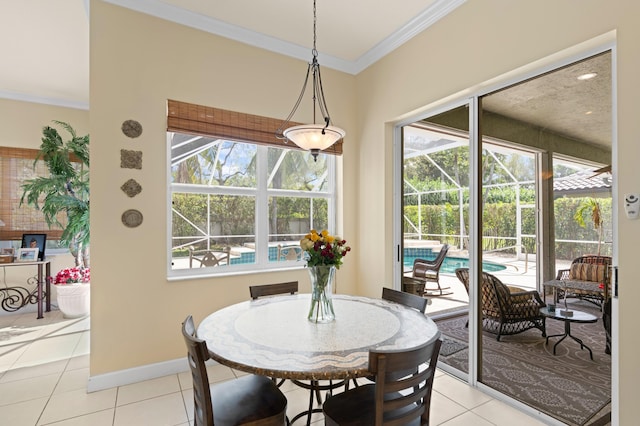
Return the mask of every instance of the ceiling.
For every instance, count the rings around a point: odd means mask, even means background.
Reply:
[[[88,0],[0,0],[2,11],[0,15],[0,54],[5,65],[0,68],[0,98],[13,99],[87,109],[89,104],[89,39]],[[317,6],[317,46],[321,65],[354,74],[358,73],[452,11],[467,0],[403,0],[401,8],[392,0],[321,0]],[[488,97],[483,105],[489,110],[546,128],[551,131],[591,143],[611,143],[611,91],[610,54],[606,60],[593,60],[531,81]],[[313,4],[310,0],[101,0],[307,61],[311,60],[311,49],[313,42]],[[597,78],[584,82],[576,80],[576,74],[588,69],[598,72]]]
[[[89,95],[89,25],[88,14],[89,0],[0,0],[0,53],[3,63],[13,65],[0,67],[0,98],[18,99],[88,109]],[[317,5],[317,47],[321,65],[349,73],[356,74],[444,16],[467,0],[403,0],[401,8],[391,0],[320,0]],[[125,7],[307,61],[311,60],[311,49],[313,45],[313,1],[307,0],[101,0],[106,2]]]
[[[483,109],[517,120],[536,125],[542,129],[573,139],[610,148],[612,139],[611,52],[600,54],[489,95],[483,98]],[[582,80],[578,78],[588,73],[596,74],[593,78]]]

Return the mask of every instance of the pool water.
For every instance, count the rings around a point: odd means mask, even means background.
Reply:
[[[423,248],[412,247],[404,249],[404,266],[408,269],[412,269],[414,260],[418,258],[429,260],[434,260],[438,254],[433,252],[431,248]],[[449,273],[453,274],[457,268],[469,267],[469,263],[467,258],[446,256],[440,271],[444,273]],[[251,251],[247,252],[243,252],[241,256],[232,258],[230,264],[237,264],[255,263],[255,252]],[[506,266],[491,262],[483,262],[484,272],[492,272],[504,270]],[[269,261],[275,261],[277,256],[277,247],[269,247]]]
[[[417,258],[429,260],[435,260],[437,253],[433,253],[432,249],[418,248],[404,248],[403,266],[408,269],[412,269],[414,261]],[[442,266],[440,272],[453,274],[457,268],[469,268],[469,259],[467,258],[446,256]],[[505,270],[506,266],[499,264],[485,261],[483,264],[483,271],[488,273]]]

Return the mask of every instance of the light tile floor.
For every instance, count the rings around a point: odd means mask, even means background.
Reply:
[[[89,319],[64,319],[58,310],[46,314],[44,319],[37,320],[35,312],[8,315],[0,314],[0,425],[15,426],[38,426],[42,425],[75,426],[85,425],[97,426],[193,425],[193,395],[190,375],[186,372],[92,393],[86,393],[86,384],[89,374]],[[472,425],[515,425],[524,426],[545,424],[439,370],[435,379],[431,407],[431,424],[447,426]],[[304,410],[308,403],[308,392],[286,381],[282,388],[288,399],[288,412],[290,416]],[[210,365],[209,376],[212,382],[236,379],[241,373],[220,365]],[[313,414],[312,423],[322,424],[322,414]]]

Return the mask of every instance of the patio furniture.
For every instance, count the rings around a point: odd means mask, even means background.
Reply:
[[[424,281],[425,285],[424,292],[432,296],[441,296],[450,294],[453,292],[443,292],[451,287],[442,287],[439,282],[439,272],[450,246],[448,244],[444,244],[437,256],[434,260],[427,260],[418,258],[414,260],[412,274],[412,278]],[[435,283],[438,288],[428,288],[428,283]],[[438,294],[433,294],[433,292],[438,292]]]
[[[415,348],[402,351],[369,350],[369,371],[374,374],[375,382],[358,387],[328,398],[323,405],[323,411],[325,418],[325,425],[381,425],[385,424],[402,425],[416,424],[429,425],[431,395],[435,370],[442,341],[439,338]]]
[[[578,298],[592,303],[602,308],[604,302],[609,298],[611,283],[609,270],[613,261],[610,256],[590,255],[585,255],[574,259],[569,269],[562,269],[557,272],[556,279],[548,281],[543,284],[546,294],[548,288],[552,289],[554,303],[558,303],[558,300],[565,297],[570,298]]]
[[[550,338],[561,337],[553,346],[553,354],[556,355],[556,347],[564,340],[568,337],[579,343],[581,349],[587,349],[589,352],[591,360],[593,360],[593,354],[591,349],[580,339],[571,334],[571,323],[593,323],[597,322],[597,317],[589,313],[573,309],[571,311],[571,317],[559,309],[550,310],[547,306],[540,309],[541,314],[547,317],[562,321],[564,322],[564,332],[559,334],[550,335],[546,337],[545,345],[548,344]]]
[[[230,254],[231,248],[227,247],[217,250],[213,249],[199,250],[195,250],[190,247],[189,250],[189,267],[192,269],[195,262],[199,262],[199,267],[212,267],[230,263]]]
[[[210,358],[206,342],[195,337],[195,329],[192,316],[190,314],[182,324],[182,331],[188,350],[188,361],[192,375],[194,400],[194,426],[233,425],[284,425],[288,424],[286,417],[287,399],[274,383],[267,377],[256,375],[246,375],[232,381],[223,382],[212,386],[209,382],[205,361]]]
[[[422,297],[423,293],[424,295],[425,282],[424,280],[407,276],[402,276],[402,291],[408,293],[416,295]]]
[[[298,245],[278,245],[277,261],[295,261],[302,260],[303,252],[302,248]]]
[[[486,272],[482,272],[482,282],[480,287],[483,330],[496,334],[498,342],[502,336],[517,334],[532,328],[538,328],[542,333],[542,337],[546,337],[545,316],[541,314],[540,309],[546,306],[537,291],[512,291],[496,277]],[[469,268],[460,268],[455,271],[457,277],[469,292]]]

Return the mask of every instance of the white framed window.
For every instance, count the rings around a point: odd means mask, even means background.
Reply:
[[[315,161],[308,152],[290,148],[176,132],[168,132],[169,211],[168,276],[177,278],[198,275],[216,275],[303,266],[304,262],[298,249],[300,239],[311,229],[333,229],[335,222],[335,155],[320,154]]]

